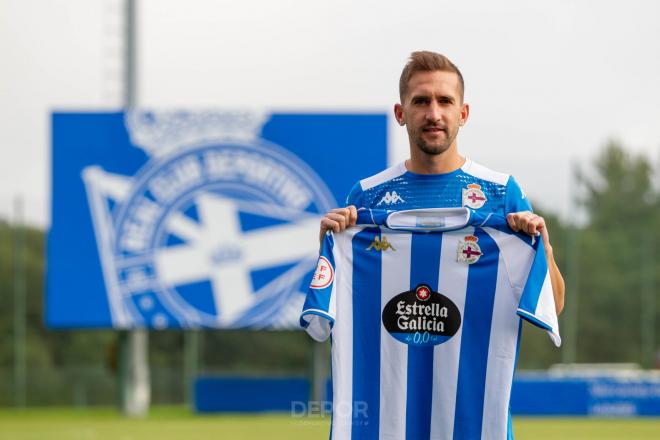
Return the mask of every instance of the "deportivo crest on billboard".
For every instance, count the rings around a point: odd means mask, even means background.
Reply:
[[[304,118],[326,133],[336,130],[337,115],[270,115],[252,112],[135,112],[120,115],[127,137],[122,138],[112,114],[100,115],[103,120],[114,119],[114,129],[93,127],[91,132],[111,139],[87,139],[87,144],[115,144],[115,148],[82,152],[81,139],[66,126],[75,116],[84,133],[99,115],[58,115],[54,116],[53,224],[49,254],[48,324],[55,326],[142,327],[295,328],[306,288],[317,264],[319,216],[337,205],[352,182],[369,173],[358,160],[347,183],[338,186],[332,161],[314,159],[327,151],[349,158],[351,140],[334,138],[331,151],[322,139],[308,139]],[[75,200],[76,209],[85,204],[92,228],[68,225],[64,222],[85,223],[84,219],[66,215],[65,207],[72,203],[67,187],[73,185],[75,171],[86,200]],[[366,123],[378,140],[377,126],[385,130],[385,117],[377,115],[338,118],[346,125]],[[374,145],[369,158],[385,166],[385,143]],[[103,291],[98,295],[98,281],[82,272],[100,264]],[[75,298],[82,298],[95,292],[95,306],[85,311],[86,299],[79,308]],[[93,319],[79,318],[61,305],[63,301],[83,315],[96,314]],[[74,143],[88,160],[64,153]],[[82,260],[92,246],[96,251],[96,261]],[[62,258],[81,261],[77,268],[63,263]],[[144,152],[140,162],[131,149]],[[57,138],[65,131],[70,144]],[[98,303],[107,301],[106,316]],[[342,180],[346,178],[345,169],[347,160],[341,168]],[[120,166],[123,159],[133,167]]]

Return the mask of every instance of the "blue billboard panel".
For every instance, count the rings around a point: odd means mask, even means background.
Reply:
[[[341,205],[353,182],[386,168],[386,116],[381,114],[273,114],[250,112],[135,111],[124,113],[54,113],[52,117],[52,217],[49,235],[46,304],[46,319],[48,327],[179,328],[296,328],[306,289],[316,264],[319,220],[327,210]]]

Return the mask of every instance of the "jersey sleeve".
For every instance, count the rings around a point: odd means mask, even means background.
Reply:
[[[363,207],[363,192],[362,187],[360,182],[358,181],[352,188],[347,197],[345,201],[346,206],[350,205],[354,205],[358,208]]]
[[[531,204],[519,185],[513,176],[510,176],[507,182],[506,188],[505,207],[505,214],[523,211],[533,211]]]
[[[333,325],[335,321],[335,312],[336,308],[335,293],[336,288],[335,277],[335,261],[333,253],[334,243],[334,238],[332,234],[328,232],[323,241],[320,254],[315,272],[311,281],[300,318],[300,324],[312,338],[318,341],[323,341],[327,339],[330,334]]]
[[[523,286],[517,311],[518,315],[529,322],[547,331],[554,344],[559,347],[561,342],[553,292],[542,240],[538,239],[534,245],[535,250],[532,263]]]

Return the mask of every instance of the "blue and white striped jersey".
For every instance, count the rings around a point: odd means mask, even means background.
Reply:
[[[522,318],[546,330],[556,345],[560,345],[557,317],[542,241],[510,231],[503,215],[482,213],[466,208],[440,208],[403,211],[360,210],[357,226],[325,237],[319,261],[301,314],[301,324],[313,338],[320,341],[332,336],[333,411],[331,439],[414,439],[495,440],[512,438],[509,408],[509,398],[519,342]]]
[[[417,174],[407,171],[404,161],[375,175],[357,182],[353,187],[346,200],[346,204],[370,209],[388,209],[403,210],[425,208],[467,207],[483,211],[505,214],[513,212],[532,210],[530,203],[513,177],[507,174],[497,172],[476,163],[467,158],[462,167],[450,173],[429,175]]]

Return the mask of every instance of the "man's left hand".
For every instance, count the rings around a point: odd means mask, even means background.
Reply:
[[[507,215],[507,221],[511,229],[516,232],[520,231],[532,235],[541,235],[546,252],[546,253],[551,250],[549,236],[543,217],[537,215],[530,211],[520,211],[522,212],[511,213]]]
[[[507,221],[511,229],[517,232],[520,231],[532,235],[536,235],[540,234],[542,237],[545,253],[548,263],[548,268],[550,276],[557,315],[561,314],[564,306],[565,284],[562,276],[554,259],[552,248],[550,244],[549,236],[545,222],[543,218],[529,211],[523,211],[521,212],[511,213],[507,215]]]

